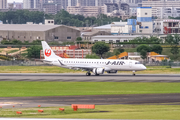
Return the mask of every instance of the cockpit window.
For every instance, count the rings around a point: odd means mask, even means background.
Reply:
[[[142,64],[139,62],[135,62],[135,64]]]

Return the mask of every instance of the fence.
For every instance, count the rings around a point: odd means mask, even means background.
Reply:
[[[165,66],[176,67],[180,67],[180,62],[164,61],[160,62],[159,61],[153,62],[140,61],[140,63],[144,64],[146,66]]]
[[[44,63],[40,61],[18,61],[15,60],[11,61],[0,61],[0,66],[51,66],[48,64]]]

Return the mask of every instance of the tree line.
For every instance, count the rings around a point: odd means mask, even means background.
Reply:
[[[0,12],[0,20],[3,21],[4,24],[26,24],[26,22],[32,22],[36,24],[43,23],[44,23],[44,19],[53,19],[55,20],[55,24],[61,24],[70,26],[83,27],[98,26],[102,25],[109,24],[112,22],[116,21],[120,21],[121,19],[117,17],[108,17],[107,15],[101,14],[100,14],[96,17],[85,17],[82,15],[76,15],[70,14],[66,11],[64,10],[59,11],[58,13],[54,15],[52,14],[45,14],[44,12],[38,11],[20,10],[15,10],[17,11]]]

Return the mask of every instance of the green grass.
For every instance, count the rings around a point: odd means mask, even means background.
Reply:
[[[85,75],[85,71],[83,72],[80,70],[73,70],[59,67],[55,66],[0,66],[0,73],[84,73]],[[169,68],[166,66],[147,66],[147,70],[143,71],[137,71],[137,74],[180,74],[180,68]],[[132,71],[120,71],[117,73],[123,73],[132,74]]]
[[[124,51],[129,52],[137,52],[137,48],[125,48]]]
[[[17,81],[1,81],[0,84],[1,88],[0,93],[0,97],[15,97],[36,96],[56,96],[77,95],[103,95],[122,94],[142,94],[171,93],[180,93],[180,83],[141,83],[113,82],[37,82]]]
[[[77,73],[81,71],[77,71],[69,69],[59,67],[55,66],[0,66],[0,73]]]
[[[180,107],[180,105],[96,105],[96,108],[93,110],[84,110],[80,109],[77,111],[73,111],[73,109],[69,106],[64,106],[66,107],[60,106],[64,108],[65,108],[65,112],[62,112],[58,111],[58,108],[60,107],[45,108],[41,108],[42,109],[44,110],[44,113],[38,113],[37,111],[39,108],[25,108],[27,109],[22,108],[4,109],[0,110],[0,117],[18,117],[18,118],[22,117],[24,118],[28,117],[35,118],[33,117],[40,118],[77,118],[100,119],[179,119]],[[20,115],[16,115],[16,111],[22,111],[22,114]]]

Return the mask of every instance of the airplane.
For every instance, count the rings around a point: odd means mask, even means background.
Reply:
[[[97,76],[101,74],[104,74],[105,70],[108,73],[117,73],[117,71],[132,71],[134,76],[135,76],[135,72],[138,71],[146,70],[146,67],[138,61],[132,60],[123,60],[119,59],[115,60],[103,59],[85,59],[67,58],[62,58],[56,55],[47,43],[46,41],[41,41],[43,49],[44,58],[43,61],[49,64],[65,68],[72,69],[80,69],[86,71],[87,71],[86,76],[90,76],[91,74],[91,72],[95,74]]]

